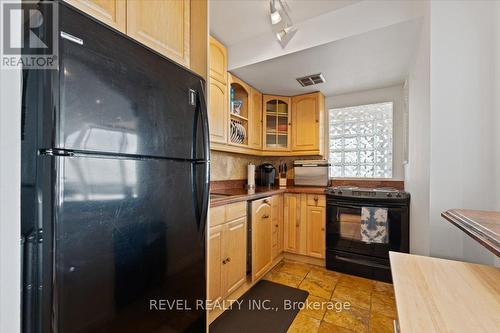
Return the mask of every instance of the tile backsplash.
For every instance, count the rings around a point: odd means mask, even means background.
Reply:
[[[301,156],[287,157],[272,157],[252,156],[216,151],[211,151],[211,181],[228,180],[239,180],[247,178],[247,164],[252,163],[257,166],[264,163],[272,163],[277,169],[280,162],[286,162],[288,169],[288,177],[289,179],[293,178],[293,161],[304,159],[321,159],[321,157],[315,156],[299,157]]]

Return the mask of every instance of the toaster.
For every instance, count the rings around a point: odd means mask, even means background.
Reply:
[[[325,160],[298,160],[294,162],[294,184],[297,186],[329,186],[329,174],[330,164]]]

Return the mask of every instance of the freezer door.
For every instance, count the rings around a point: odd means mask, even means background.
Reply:
[[[197,125],[197,119],[202,116],[199,97],[202,93],[201,89],[205,84],[201,78],[123,35],[60,3],[60,65],[58,77],[54,77],[54,94],[59,95],[52,98],[60,103],[54,106],[56,110],[55,125],[55,148],[96,152],[116,153],[186,159],[207,159],[202,150],[195,148],[208,145],[206,141],[202,141],[205,136],[197,133],[201,129]]]
[[[119,159],[120,158],[86,157],[54,157],[57,178],[54,228],[55,280],[53,293],[54,301],[54,316],[58,332],[201,332],[205,326],[205,311],[196,307],[196,300],[205,300],[205,212],[203,204],[208,201],[203,187],[206,182],[207,164],[150,159]]]

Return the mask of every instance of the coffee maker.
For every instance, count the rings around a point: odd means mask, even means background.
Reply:
[[[276,170],[274,166],[272,164],[268,163],[264,163],[264,164],[259,165],[256,171],[256,180],[258,185],[261,186],[266,186],[271,187],[275,185]]]

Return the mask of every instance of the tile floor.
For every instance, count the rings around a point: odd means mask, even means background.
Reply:
[[[274,282],[309,291],[308,301],[312,304],[316,304],[315,308],[303,309],[299,312],[287,333],[318,333],[341,332],[371,332],[384,333],[393,332],[393,320],[397,317],[393,286],[390,284],[349,275],[326,270],[325,268],[289,261],[283,261],[270,271],[264,278]],[[339,306],[348,302],[349,305],[341,310],[333,308],[335,304]]]

